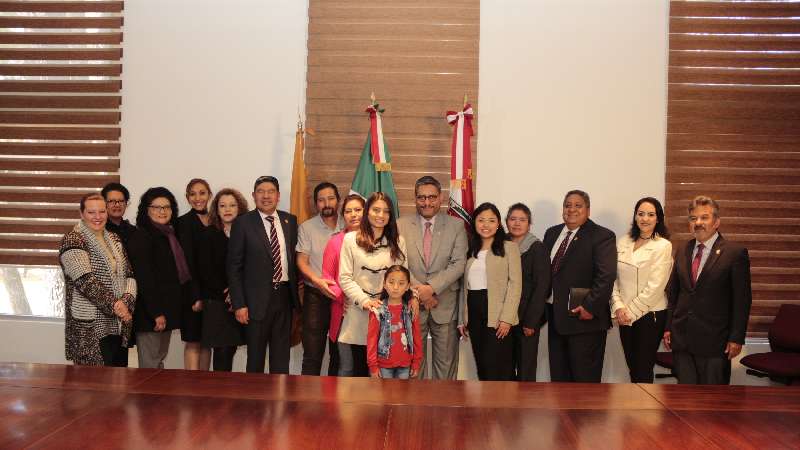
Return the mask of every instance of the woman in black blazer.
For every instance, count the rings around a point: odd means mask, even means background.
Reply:
[[[231,371],[234,356],[238,346],[243,344],[243,328],[236,320],[231,308],[226,269],[226,264],[228,241],[232,224],[237,217],[247,212],[248,204],[243,195],[237,190],[226,188],[218,192],[211,203],[209,214],[209,225],[203,232],[204,236],[198,243],[196,249],[197,281],[203,303],[202,344],[206,349],[213,349],[213,371]]]
[[[138,299],[134,314],[134,329],[136,333],[137,350],[140,368],[163,368],[163,362],[167,355],[172,330],[180,327],[181,308],[182,300],[191,296],[192,286],[190,272],[182,249],[175,234],[175,225],[178,209],[174,195],[165,187],[155,187],[147,190],[141,197],[137,217],[137,229],[130,238],[128,249],[138,288]]]
[[[209,217],[208,204],[211,197],[211,190],[207,180],[196,178],[189,181],[186,187],[185,197],[190,206],[190,211],[178,218],[177,225],[177,232],[191,272],[195,280],[199,280],[197,248],[204,245],[202,241],[207,237],[205,231],[209,223]],[[182,305],[181,330],[181,338],[184,343],[184,368],[188,370],[208,370],[211,356],[208,348],[201,345],[201,336],[203,313],[203,304],[199,290],[196,290],[190,298]]]
[[[538,237],[531,232],[532,216],[531,210],[524,203],[514,203],[508,210],[506,217],[509,239],[519,245],[521,255],[522,273],[522,294],[518,310],[519,324],[513,327],[511,333],[514,345],[514,364],[516,381],[536,381],[540,329],[545,321],[544,313],[546,301],[550,294],[550,260],[544,245]]]

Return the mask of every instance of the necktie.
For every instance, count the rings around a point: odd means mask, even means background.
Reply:
[[[423,239],[423,254],[425,262],[426,267],[429,267],[431,262],[432,235],[431,228],[432,225],[431,222],[425,222],[425,229]]]
[[[692,282],[692,287],[694,287],[696,283],[700,266],[701,261],[703,256],[704,244],[700,243],[698,246],[697,252],[692,262],[691,268]]]
[[[282,269],[280,249],[280,245],[273,216],[267,216],[266,219],[270,225],[270,246],[274,269],[273,274],[273,283],[280,283],[282,276]]]
[[[568,231],[566,236],[561,243],[553,259],[551,267],[551,275],[555,275],[558,271],[561,261],[565,253],[569,243],[572,231]]]

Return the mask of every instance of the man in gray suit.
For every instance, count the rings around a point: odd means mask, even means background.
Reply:
[[[459,334],[457,328],[457,308],[460,285],[466,262],[467,240],[463,222],[440,210],[442,199],[441,184],[432,176],[424,176],[415,182],[415,201],[417,214],[398,219],[398,226],[407,246],[408,265],[413,278],[412,282],[419,292],[420,302],[419,322],[423,343],[423,361],[420,378],[428,378],[430,373],[434,379],[455,379],[457,374]],[[430,333],[432,344],[432,371],[427,366],[427,337]]]

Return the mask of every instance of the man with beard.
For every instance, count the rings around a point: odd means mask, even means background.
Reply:
[[[327,336],[330,319],[330,299],[336,298],[329,286],[335,284],[335,280],[325,279],[321,276],[323,255],[326,246],[331,237],[344,227],[344,222],[338,212],[338,206],[340,195],[336,186],[329,182],[322,182],[314,188],[314,197],[318,214],[302,223],[299,227],[297,249],[297,265],[305,280],[303,307],[303,319],[302,342],[304,351],[301,374],[306,375],[320,375],[323,358],[327,341]],[[331,353],[336,350],[331,347]]]
[[[124,218],[130,197],[129,191],[123,184],[112,182],[104,186],[100,194],[105,198],[108,215],[108,220],[106,223],[106,229],[118,235],[127,251],[127,243],[130,236],[137,228]]]
[[[752,299],[749,256],[746,248],[724,239],[718,231],[720,221],[718,204],[711,198],[698,195],[688,206],[689,231],[695,237],[677,250],[671,279],[668,285],[668,314],[664,343],[666,348],[673,351],[674,371],[680,384],[729,384],[731,372],[731,360],[739,354],[744,342]]]

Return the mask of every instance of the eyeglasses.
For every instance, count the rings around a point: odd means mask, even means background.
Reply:
[[[171,205],[164,206],[150,205],[148,208],[155,211],[162,213],[169,211],[171,211]]]
[[[111,205],[115,206],[128,204],[126,200],[109,200],[105,202],[108,204],[106,205]]]
[[[436,201],[440,195],[436,194],[431,194],[433,195],[416,195],[416,200],[420,202],[431,201]]]

